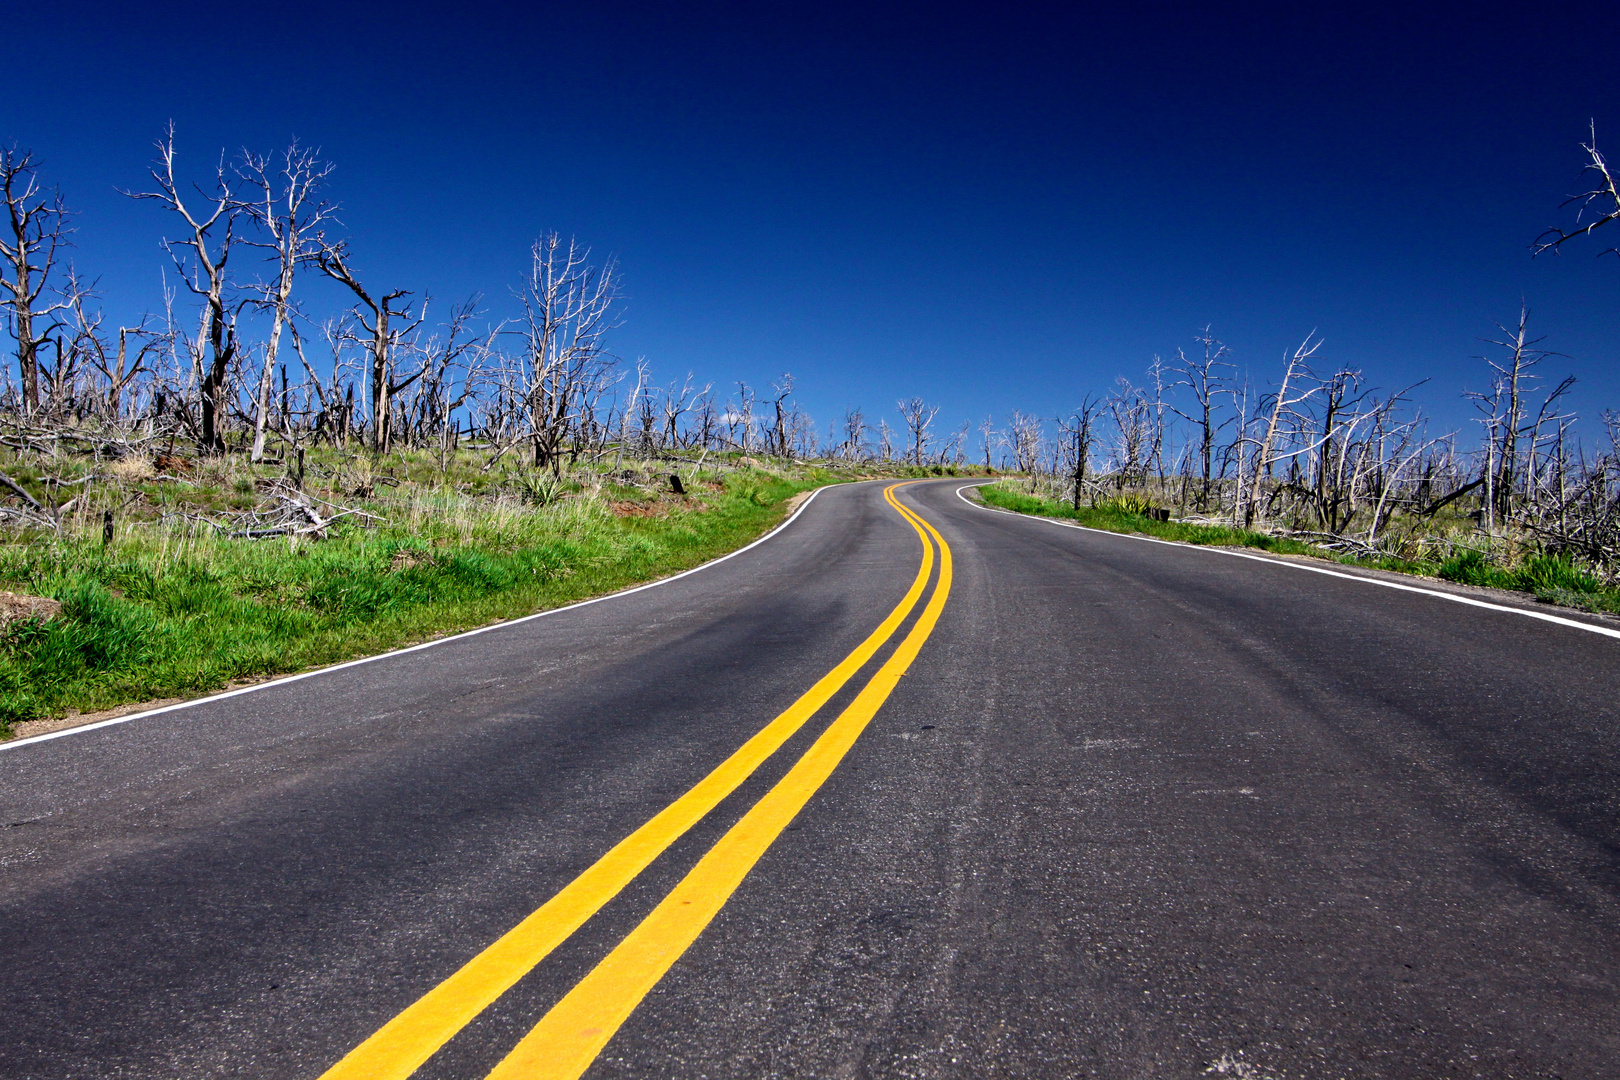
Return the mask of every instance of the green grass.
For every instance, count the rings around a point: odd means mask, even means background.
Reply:
[[[1467,584],[1527,592],[1546,602],[1597,612],[1620,613],[1620,593],[1563,557],[1544,553],[1531,556],[1515,567],[1503,567],[1494,563],[1480,550],[1467,550],[1445,560],[1438,569],[1438,576],[1446,580]]]
[[[1530,593],[1545,602],[1596,612],[1620,613],[1620,592],[1564,558],[1546,553],[1533,554],[1514,566],[1501,566],[1480,550],[1466,550],[1437,563],[1407,560],[1389,556],[1374,558],[1346,556],[1295,540],[1231,527],[1157,520],[1144,514],[1151,504],[1145,497],[1130,494],[1102,506],[1078,508],[993,484],[978,489],[987,504],[1018,512],[1073,520],[1086,526],[1122,533],[1136,533],[1193,544],[1251,547],[1275,553],[1313,555],[1345,564],[1439,578],[1453,582]]]
[[[996,483],[978,488],[985,503],[1021,513],[1073,520],[1082,525],[1114,532],[1142,534],[1191,544],[1252,547],[1280,554],[1322,554],[1319,550],[1301,542],[1231,527],[1156,520],[1139,511],[1149,508],[1145,499],[1127,497],[1108,505],[1080,508],[1012,490]]]
[[[702,488],[687,502],[658,501],[643,490],[606,488],[599,498],[580,496],[533,506],[529,499],[472,500],[452,486],[386,489],[388,523],[371,529],[346,523],[321,542],[229,539],[208,528],[150,522],[131,525],[105,550],[94,528],[81,535],[0,545],[0,588],[61,600],[62,614],[48,621],[13,623],[0,637],[0,738],[15,722],[166,697],[209,693],[235,680],[295,671],[364,655],[560,605],[679,571],[741,546],[783,519],[787,497],[836,478],[811,469],[788,475],[750,471],[728,472],[720,489]],[[616,514],[614,500],[635,498],[650,516]],[[199,492],[216,505],[240,483]]]

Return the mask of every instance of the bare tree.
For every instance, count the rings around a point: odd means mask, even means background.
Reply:
[[[321,327],[321,332],[331,355],[330,380],[328,385],[307,359],[296,321],[288,325],[295,351],[306,374],[309,386],[320,406],[312,436],[318,438],[324,435],[336,446],[345,447],[354,430],[354,385],[350,379],[355,369],[349,354],[350,347],[357,341],[349,326],[355,316],[351,313],[326,320]]]
[[[896,402],[907,429],[911,445],[910,455],[913,463],[920,466],[924,464],[924,456],[926,448],[931,441],[931,425],[939,410],[937,406],[929,406],[918,396]]]
[[[879,433],[879,448],[880,460],[886,463],[893,460],[893,444],[894,432],[885,419],[880,418],[878,429]]]
[[[993,469],[992,455],[995,447],[1000,444],[1001,438],[999,431],[994,426],[993,416],[987,416],[978,429],[981,436],[983,450],[985,457],[985,465],[987,472]]]
[[[1356,511],[1356,491],[1351,475],[1352,464],[1358,460],[1353,432],[1369,414],[1360,407],[1369,392],[1361,390],[1361,373],[1344,367],[1320,381],[1319,418],[1312,424],[1301,423],[1300,430],[1310,429],[1309,444],[1295,449],[1293,460],[1314,452],[1314,480],[1305,499],[1323,529],[1333,535],[1347,528]]]
[[[1212,335],[1208,326],[1196,340],[1202,345],[1201,357],[1190,359],[1178,348],[1177,354],[1180,365],[1176,372],[1182,377],[1175,385],[1186,386],[1193,392],[1194,404],[1191,414],[1172,407],[1177,414],[1195,425],[1200,439],[1198,453],[1201,470],[1201,485],[1198,503],[1200,510],[1206,509],[1211,494],[1213,459],[1218,434],[1232,419],[1218,417],[1219,399],[1232,393],[1230,379],[1236,368],[1226,359],[1229,354],[1228,348]]]
[[[954,431],[941,450],[938,460],[940,464],[944,464],[948,461],[958,465],[965,463],[965,448],[971,429],[971,421],[963,421],[960,427]]]
[[[1106,404],[1114,429],[1114,471],[1116,484],[1120,489],[1133,482],[1145,482],[1150,464],[1150,453],[1155,425],[1152,405],[1141,391],[1121,376],[1116,381],[1116,389],[1109,397]]]
[[[408,402],[402,399],[401,413],[408,419],[404,432],[415,445],[437,445],[442,469],[446,469],[460,427],[456,414],[482,387],[483,380],[494,363],[496,340],[505,328],[500,325],[485,327],[482,333],[474,333],[471,326],[478,315],[478,299],[472,298],[454,308],[442,334],[436,334],[423,341],[412,338],[403,344],[412,354],[412,365],[420,373]]]
[[[183,197],[175,171],[175,128],[171,121],[157,146],[160,161],[149,171],[159,190],[129,193],[135,199],[156,201],[179,216],[187,228],[180,239],[163,241],[187,287],[203,301],[198,336],[190,342],[192,368],[200,374],[200,425],[197,433],[199,448],[203,453],[221,453],[225,448],[223,427],[227,406],[225,383],[239,347],[236,329],[238,309],[226,295],[229,286],[226,269],[234,239],[234,225],[240,207],[227,177],[223,155],[217,165],[213,192],[202,194],[202,209],[194,213]]]
[[[773,434],[774,452],[785,457],[790,455],[788,444],[787,421],[788,411],[784,404],[793,392],[794,380],[792,374],[784,374],[772,385],[773,424]],[[767,452],[771,452],[771,448],[767,447]]]
[[[614,328],[619,287],[616,265],[610,260],[600,267],[590,264],[590,251],[571,238],[565,242],[557,233],[548,233],[532,244],[530,270],[520,293],[524,308],[524,348],[521,366],[523,401],[533,443],[533,464],[560,474],[562,452],[594,394],[603,390],[617,360],[606,349],[606,336]]]
[[[789,406],[784,421],[784,437],[786,441],[786,454],[791,459],[808,459],[818,455],[818,449],[815,424],[812,418],[802,410],[797,401],[792,401]]]
[[[115,347],[102,332],[102,313],[88,309],[89,290],[79,285],[70,271],[70,283],[64,291],[70,305],[73,335],[72,350],[82,356],[104,381],[102,408],[106,417],[116,423],[122,417],[126,391],[143,375],[150,371],[149,360],[168,346],[167,335],[149,326],[145,317],[135,326],[118,327]]]
[[[693,373],[689,372],[677,390],[677,384],[671,383],[661,396],[663,440],[667,446],[675,447],[680,437],[679,428],[680,417],[692,409],[693,394]],[[695,393],[700,399],[709,392],[710,386],[706,385],[702,390]]]
[[[1584,171],[1593,176],[1593,185],[1588,191],[1565,200],[1564,205],[1579,204],[1577,220],[1586,219],[1585,223],[1568,231],[1555,227],[1545,230],[1532,245],[1533,254],[1538,255],[1548,251],[1559,252],[1565,243],[1577,237],[1586,236],[1601,227],[1620,218],[1620,192],[1613,171],[1596,146],[1595,123],[1591,127],[1591,141],[1582,145],[1589,159]],[[1610,248],[1603,253],[1620,253],[1620,249]]]
[[[56,266],[58,250],[66,244],[68,212],[59,191],[43,191],[37,173],[37,163],[31,152],[12,147],[0,149],[0,192],[6,203],[8,235],[0,235],[0,256],[6,261],[0,276],[0,304],[4,305],[15,338],[25,414],[39,411],[39,349],[53,330],[50,317],[70,306],[72,300],[42,301]]]
[[[843,420],[843,437],[838,449],[839,456],[851,461],[857,460],[863,455],[868,427],[863,411],[858,408],[845,409]]]
[[[1016,410],[1009,419],[1008,430],[1009,442],[1013,452],[1016,470],[1030,476],[1032,483],[1038,473],[1043,443],[1040,418]]]
[[[695,429],[691,437],[704,452],[714,447],[718,438],[718,426],[720,422],[720,414],[712,392],[712,385],[709,385],[699,394],[692,411]]]
[[[347,241],[330,243],[319,239],[312,257],[321,271],[350,290],[358,302],[353,310],[355,322],[365,331],[365,337],[360,340],[366,354],[370,394],[371,422],[371,448],[374,454],[386,453],[390,447],[393,397],[423,374],[422,368],[400,380],[395,379],[395,354],[401,344],[422,325],[426,314],[413,315],[409,302],[401,303],[411,292],[404,290],[395,290],[377,297],[365,287],[350,266]]]
[[[1554,412],[1556,404],[1574,384],[1573,376],[1562,381],[1544,400],[1534,420],[1529,419],[1528,395],[1532,384],[1540,380],[1533,370],[1544,359],[1558,354],[1537,347],[1544,338],[1529,339],[1527,331],[1529,308],[1522,305],[1519,319],[1513,327],[1498,325],[1504,338],[1488,342],[1507,351],[1506,359],[1487,361],[1494,374],[1489,393],[1468,393],[1485,416],[1481,421],[1487,432],[1485,483],[1487,491],[1486,528],[1492,528],[1497,521],[1508,521],[1517,511],[1516,497],[1533,498],[1532,483],[1543,425],[1563,419]],[[1528,451],[1523,447],[1520,440],[1528,440]]]
[[[290,299],[297,270],[304,264],[317,259],[319,230],[334,210],[316,199],[319,189],[334,167],[294,141],[283,153],[275,166],[269,158],[244,152],[241,172],[255,196],[241,206],[267,237],[264,241],[243,241],[270,249],[274,272],[272,280],[258,284],[259,304],[271,312],[272,322],[254,400],[251,460],[258,463],[263,457],[273,375],[277,365],[282,334],[292,314]]]
[[[1164,395],[1168,387],[1165,380],[1166,368],[1160,355],[1154,355],[1147,371],[1149,385],[1142,393],[1143,402],[1150,414],[1150,432],[1144,471],[1150,470],[1157,473],[1161,488],[1165,479],[1164,458],[1168,427],[1165,416],[1170,407]],[[1151,398],[1146,392],[1151,388]]]
[[[650,368],[644,357],[638,357],[635,366],[636,380],[628,396],[621,414],[614,465],[614,471],[618,470],[622,461],[625,446],[628,440],[630,418],[637,413],[641,399],[646,392],[650,379]]]
[[[754,409],[756,402],[755,393],[746,382],[738,381],[738,397],[736,403],[729,403],[726,416],[731,442],[746,454],[750,452],[752,436],[755,424]],[[740,429],[741,439],[737,437]]]
[[[1272,455],[1285,421],[1292,418],[1294,408],[1311,397],[1320,389],[1320,385],[1302,390],[1302,384],[1310,377],[1309,360],[1320,349],[1321,341],[1313,342],[1314,332],[1289,356],[1281,384],[1270,402],[1271,406],[1263,434],[1257,441],[1253,462],[1249,496],[1244,511],[1245,527],[1252,526],[1258,507],[1264,480],[1269,474],[1273,462]]]
[[[1083,495],[1094,438],[1093,427],[1102,403],[1088,394],[1066,422],[1059,422],[1062,429],[1073,439],[1072,454],[1073,507],[1077,510],[1081,508]]]

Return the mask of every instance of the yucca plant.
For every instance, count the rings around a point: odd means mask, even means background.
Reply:
[[[1152,512],[1156,508],[1151,499],[1144,495],[1135,493],[1119,495],[1102,503],[1098,504],[1098,509],[1107,510],[1125,514],[1131,514],[1141,516],[1151,516]]]

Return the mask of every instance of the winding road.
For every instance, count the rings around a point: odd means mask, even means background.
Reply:
[[[1463,589],[1283,560],[1100,533],[978,506],[962,480],[829,487],[761,544],[655,587],[167,711],[0,746],[0,1077],[379,1079],[547,1077],[1620,1077],[1620,640],[1613,623]]]

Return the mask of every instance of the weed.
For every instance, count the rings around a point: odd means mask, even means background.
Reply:
[[[1155,504],[1147,496],[1136,493],[1128,493],[1119,495],[1098,505],[1096,509],[1130,515],[1148,517],[1155,508]]]
[[[1470,549],[1459,553],[1443,561],[1437,575],[1445,580],[1468,585],[1508,587],[1503,573],[1491,564],[1487,556],[1479,550]]]
[[[1577,568],[1566,558],[1548,554],[1538,554],[1527,560],[1515,573],[1518,588],[1539,595],[1543,593],[1568,593],[1594,595],[1603,591],[1601,583],[1593,576]]]

